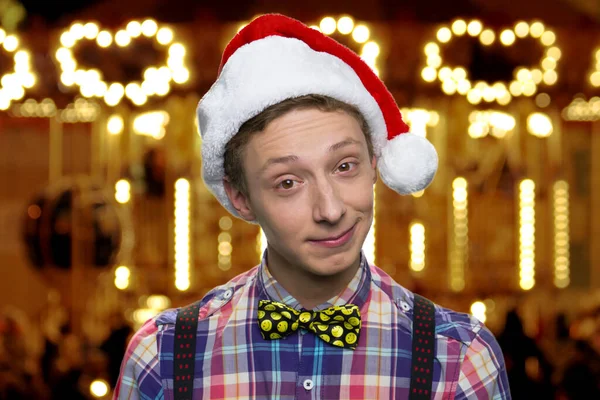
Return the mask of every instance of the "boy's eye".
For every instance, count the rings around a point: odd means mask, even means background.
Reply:
[[[279,186],[283,189],[289,189],[293,188],[294,184],[294,181],[290,179],[285,179],[287,180],[282,181]]]
[[[342,172],[345,172],[350,170],[350,165],[347,161],[346,163],[344,163],[339,166],[339,170]]]

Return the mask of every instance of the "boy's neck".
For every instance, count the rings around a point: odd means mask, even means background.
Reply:
[[[312,274],[288,262],[275,251],[267,250],[267,268],[275,280],[292,296],[299,302],[304,309],[311,310],[339,294],[347,287],[354,277],[360,265],[360,254],[350,267],[335,275],[328,276],[324,276]]]

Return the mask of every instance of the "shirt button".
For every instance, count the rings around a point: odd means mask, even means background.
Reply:
[[[227,300],[232,297],[233,291],[230,289],[229,289],[223,294],[223,298],[226,300]]]
[[[303,383],[304,388],[307,390],[311,390],[313,388],[314,384],[312,380],[310,379],[306,379]]]
[[[401,300],[400,305],[402,309],[402,310],[406,312],[410,310],[410,307],[408,303],[404,301],[402,301]]]

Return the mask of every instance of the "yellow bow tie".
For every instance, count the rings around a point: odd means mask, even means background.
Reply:
[[[334,306],[321,311],[298,311],[282,303],[268,300],[260,300],[258,311],[258,320],[262,335],[264,339],[279,339],[292,333],[302,328],[312,331],[324,341],[338,347],[355,349],[357,344],[361,325],[360,309],[355,305],[349,304],[341,306]]]

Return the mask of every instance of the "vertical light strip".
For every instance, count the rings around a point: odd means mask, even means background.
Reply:
[[[410,233],[410,267],[412,271],[418,272],[422,271],[425,267],[425,229],[423,224],[419,222],[412,222],[409,229]]]
[[[468,184],[465,178],[461,177],[454,178],[453,185],[453,215],[452,219],[453,239],[450,244],[449,260],[450,270],[449,284],[452,291],[459,292],[463,290],[465,286],[465,267],[467,262],[468,256]]]
[[[376,185],[374,185],[373,192],[373,219],[372,224],[363,244],[363,251],[367,260],[372,264],[376,264],[376,221],[377,217],[376,210],[377,209],[376,204],[377,199],[376,194]]]
[[[267,247],[267,239],[262,228],[259,228],[259,232],[257,236],[257,245],[256,247],[259,261],[262,260],[262,257]]]
[[[123,265],[116,268],[115,273],[115,277],[114,281],[115,287],[121,290],[124,290],[128,288],[130,283],[130,269],[126,266],[123,266]]]
[[[125,204],[129,202],[131,197],[131,186],[128,180],[122,179],[115,184],[115,198],[117,202],[121,204]]]
[[[556,181],[553,187],[554,215],[554,283],[557,288],[565,288],[569,286],[570,282],[570,262],[569,255],[570,251],[569,244],[569,184],[565,181]]]
[[[225,216],[220,219],[219,223],[220,231],[218,238],[218,266],[220,270],[226,271],[230,269],[232,263],[231,261],[233,248],[232,243],[232,235],[228,232],[232,229],[233,222],[231,218],[227,216]]]
[[[519,275],[520,279],[520,287],[524,290],[529,290],[533,288],[535,284],[535,183],[529,179],[524,179],[519,186],[519,216],[520,220],[519,237],[519,261],[520,271]]]
[[[190,286],[190,184],[188,180],[181,178],[175,182],[175,214],[174,243],[175,249],[174,253],[175,257],[175,286],[178,290],[183,291],[188,290]]]

